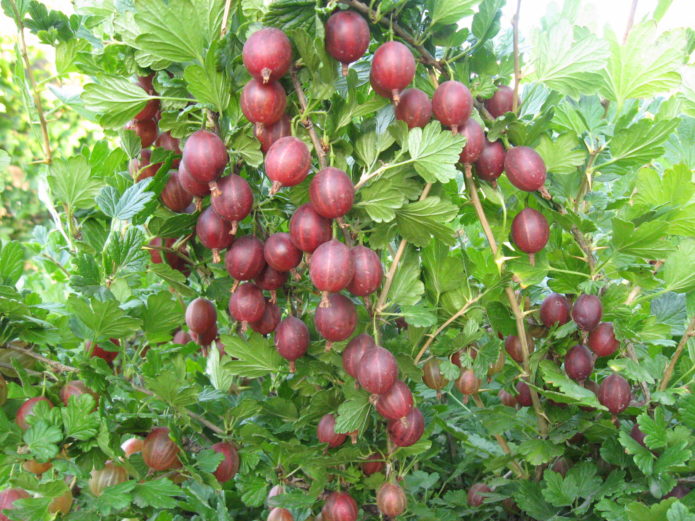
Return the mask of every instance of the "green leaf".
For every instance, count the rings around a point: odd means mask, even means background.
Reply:
[[[571,174],[577,172],[577,167],[581,166],[584,162],[586,154],[584,150],[578,149],[578,142],[575,136],[571,134],[565,134],[558,137],[554,142],[546,135],[541,136],[540,142],[536,149],[539,155],[543,158],[548,172],[560,175]]]
[[[85,393],[80,395],[70,396],[67,408],[61,408],[61,412],[66,436],[77,440],[84,441],[88,440],[96,436],[99,426],[99,415],[92,413],[96,407],[96,401],[92,395]]]
[[[237,359],[224,362],[224,369],[229,371],[233,374],[249,378],[258,378],[268,374],[278,372],[283,365],[283,360],[271,344],[270,340],[264,338],[260,335],[252,333],[247,340],[231,335],[223,335],[221,339],[227,354]]]
[[[131,186],[120,196],[116,188],[109,186],[104,187],[97,197],[96,201],[101,210],[108,216],[116,219],[127,220],[131,218],[141,211],[149,201],[153,198],[155,194],[147,189],[151,181],[150,177]]]
[[[540,465],[546,463],[564,453],[562,445],[557,445],[547,440],[535,439],[527,439],[519,445],[519,452],[524,455],[526,460],[533,465]]]
[[[177,500],[173,498],[182,494],[181,489],[167,478],[155,479],[157,480],[146,481],[136,484],[133,493],[133,499],[136,505],[142,508],[148,507],[168,509],[171,509],[177,506]]]
[[[232,148],[231,154],[238,154],[249,166],[259,167],[263,162],[263,154],[260,148],[260,144],[258,140],[249,136],[246,132],[242,132],[233,138],[231,146]]]
[[[371,407],[368,393],[362,391],[358,391],[353,389],[349,391],[350,394],[347,400],[338,407],[335,429],[336,433],[350,433],[354,431],[364,432],[364,431]],[[348,386],[352,386],[351,382]]]
[[[514,499],[520,509],[525,512],[534,519],[549,521],[555,519],[557,509],[545,501],[541,489],[535,481],[529,480],[523,480],[519,482],[519,486],[514,493]]]
[[[548,469],[543,473],[543,481],[545,485],[542,491],[543,497],[551,504],[558,507],[571,505],[577,497],[574,493],[574,491],[568,490],[564,483],[564,480],[561,474]]]
[[[150,264],[148,268],[149,271],[166,282],[179,293],[184,296],[192,296],[196,294],[195,290],[186,284],[186,277],[180,272],[163,263],[158,264]]]
[[[643,168],[638,171],[637,177],[635,202],[647,206],[655,207],[663,205],[677,207],[689,203],[695,193],[695,187],[690,181],[692,172],[684,165],[676,165],[671,169],[665,170],[661,176],[657,170],[650,168]]]
[[[23,440],[35,457],[41,461],[46,461],[56,456],[59,451],[58,443],[63,439],[62,433],[58,427],[50,425],[43,420],[39,420],[29,427],[24,433]]]
[[[8,153],[4,149],[0,149],[0,173],[4,174],[7,170],[11,163],[11,159]]]
[[[665,501],[648,506],[638,502],[632,502],[627,505],[626,510],[627,516],[629,521],[668,521],[667,516],[667,512],[673,503],[677,501],[675,498],[671,498]]]
[[[613,238],[612,244],[615,251],[624,254],[650,259],[661,258],[673,249],[669,242],[663,240],[668,224],[667,222],[661,221],[655,221],[647,222],[638,227],[631,223],[618,218],[612,220]]]
[[[666,290],[681,293],[686,293],[695,289],[695,270],[692,269],[695,264],[695,240],[684,240],[678,245],[677,249],[666,258],[660,274],[663,278]]]
[[[10,241],[4,244],[0,242],[0,283],[10,286],[15,286],[23,274],[24,270],[24,251],[22,247],[18,242]]]
[[[103,183],[91,177],[91,171],[87,159],[83,156],[78,156],[65,160],[55,160],[50,169],[50,174],[47,180],[53,196],[61,203],[65,204],[71,210],[92,208],[94,204],[94,199]]]
[[[608,49],[604,41],[600,40],[589,31],[578,27],[573,28],[567,20],[560,19],[534,32],[530,59],[532,71],[527,80],[542,83],[561,93],[575,98],[597,91],[597,74],[605,65]]]
[[[112,510],[116,511],[124,509],[130,505],[132,498],[131,493],[136,486],[136,482],[131,480],[116,485],[112,485],[105,488],[100,496],[96,499],[95,506],[101,515],[108,515]]]
[[[683,63],[685,44],[684,33],[680,31],[672,31],[659,35],[655,22],[649,21],[633,26],[624,46],[615,34],[610,35],[610,49],[611,55],[605,68],[601,73],[600,91],[603,96],[622,107],[628,98],[645,98],[678,86],[681,77],[678,71]]]
[[[154,343],[166,341],[171,338],[172,331],[183,322],[183,312],[180,305],[168,291],[149,295],[143,316],[143,329],[149,342]]]
[[[599,403],[595,394],[591,391],[579,385],[564,374],[555,363],[549,360],[542,360],[539,367],[542,373],[545,382],[559,389],[562,394],[573,402],[582,405],[603,410],[606,410],[604,406]]]
[[[214,472],[225,458],[226,457],[222,454],[210,449],[203,449],[195,455],[196,467],[206,472]]]
[[[471,29],[473,34],[478,40],[475,44],[479,46],[485,41],[493,38],[500,30],[500,20],[502,12],[501,10],[505,3],[505,0],[483,0],[478,11],[473,18]]]
[[[226,392],[229,390],[234,378],[234,373],[226,369],[224,365],[221,362],[219,349],[210,349],[207,359],[205,371],[209,378],[212,385],[216,390]]]
[[[401,310],[403,317],[409,325],[416,327],[427,327],[434,326],[437,322],[437,316],[435,310],[430,307],[425,302],[421,302],[414,306],[401,305]]]
[[[87,108],[100,116],[99,122],[105,127],[114,128],[120,127],[130,120],[144,108],[150,97],[142,88],[124,78],[114,77],[97,77],[97,83],[86,84],[81,98]]]
[[[144,270],[146,263],[147,255],[143,247],[146,240],[144,233],[140,228],[132,227],[127,229],[123,235],[117,232],[112,233],[104,251],[103,260],[104,273],[111,278],[124,274]]]
[[[437,0],[434,4],[431,16],[431,25],[446,25],[455,23],[465,16],[469,16],[474,13],[473,9],[481,0]]]
[[[260,477],[252,476],[238,482],[238,487],[241,494],[241,499],[244,504],[250,507],[260,507],[264,502],[267,495],[267,481]]]
[[[643,474],[647,475],[651,475],[653,472],[655,457],[649,450],[641,445],[625,430],[621,430],[619,433],[618,439],[620,443],[624,448],[626,453],[632,455],[634,462]]]
[[[183,77],[186,82],[189,92],[199,101],[211,105],[218,113],[222,114],[229,105],[231,98],[231,84],[228,75],[224,74],[217,69],[216,50],[218,46],[214,45],[207,52],[205,59],[204,66],[196,64],[189,65],[184,71]]]
[[[414,305],[419,302],[425,290],[423,282],[420,279],[420,268],[416,252],[411,248],[407,248],[405,253],[396,272],[389,295],[389,303],[400,305]]]
[[[74,313],[74,317],[85,329],[89,336],[84,338],[96,339],[110,337],[118,338],[131,335],[139,329],[141,325],[140,320],[130,317],[119,307],[118,302],[113,300],[101,301],[93,299],[88,300],[74,295],[68,299],[68,307]]]
[[[396,220],[398,224],[398,229],[403,238],[416,246],[424,247],[429,243],[432,237],[446,244],[451,244],[455,243],[453,230],[444,224],[449,222],[458,214],[458,208],[453,204],[438,197],[432,196],[420,201],[406,205],[396,211]]]
[[[199,394],[197,389],[187,381],[185,370],[174,366],[173,368],[159,372],[155,378],[146,378],[147,387],[152,391],[160,398],[174,407],[186,407],[197,402],[199,398]]]
[[[355,206],[363,208],[368,214],[370,218],[376,222],[391,222],[395,217],[395,210],[401,208],[405,201],[405,196],[395,183],[390,179],[382,178],[360,189],[359,192],[361,199]]]
[[[667,513],[667,521],[695,521],[695,516],[684,504],[680,502],[675,502],[669,509]]]
[[[446,130],[442,130],[440,124],[434,120],[423,129],[415,128],[408,133],[408,151],[414,163],[415,170],[428,183],[440,182],[445,183],[454,178],[457,173],[456,164],[459,159],[460,153],[465,143],[464,137]]]

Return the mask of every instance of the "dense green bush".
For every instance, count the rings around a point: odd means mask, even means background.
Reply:
[[[504,0],[250,1],[199,0],[82,2],[71,17],[31,0],[2,0],[3,9],[18,27],[16,61],[0,70],[6,111],[1,162],[27,171],[36,195],[9,198],[30,204],[36,223],[17,212],[0,250],[0,441],[0,503],[9,519],[149,520],[314,519],[354,521],[348,493],[357,503],[361,520],[399,513],[407,497],[406,518],[423,520],[484,519],[675,521],[694,519],[693,468],[695,401],[691,392],[695,367],[695,184],[695,97],[681,82],[695,44],[692,30],[658,31],[667,3],[661,1],[650,19],[635,22],[624,40],[610,33],[604,40],[573,21],[578,1],[546,18],[535,35],[520,35],[531,51],[520,56],[517,31],[499,25]],[[309,255],[271,292],[254,308],[260,292],[231,278],[227,269],[270,290],[275,272],[257,273],[270,255],[251,240],[286,231],[298,207],[310,202],[323,213],[341,214],[337,198],[319,205],[327,186],[343,197],[349,190],[312,182],[327,165],[345,171],[355,188],[354,204],[346,216],[309,225],[304,238],[337,239]],[[267,116],[287,93],[288,126],[257,128],[262,137],[293,134],[274,169],[245,115],[261,121],[241,92],[251,79],[247,68],[265,60],[282,62],[282,44],[250,43],[243,61],[244,43],[263,26],[284,30],[293,49],[278,82],[252,84],[245,92],[275,89]],[[253,208],[239,223],[222,222],[209,206],[236,178],[211,184],[213,195],[194,200],[177,181],[217,157],[253,196]],[[352,47],[348,40],[326,50],[326,20],[342,8],[360,13],[372,34],[367,51],[342,74],[334,55]],[[412,129],[402,120],[412,101],[386,99],[401,77],[434,100],[435,118],[425,117]],[[349,273],[369,271],[344,252],[360,244],[376,252],[385,273],[377,290],[365,296]],[[490,142],[483,154],[508,156],[497,169],[459,157],[478,142],[465,113],[470,106]],[[359,385],[344,367],[347,341],[364,332],[387,350],[368,350],[370,363],[357,364]],[[296,317],[309,327],[308,352],[289,365],[302,346],[273,331],[279,318]],[[391,40],[404,43],[391,77],[372,65],[379,47]],[[23,38],[31,33],[55,51],[55,64],[33,65]],[[301,170],[305,147],[313,173],[294,186],[274,185],[268,177]],[[337,298],[325,295],[350,283],[341,306],[356,309],[356,328],[349,313],[326,328]],[[208,148],[194,158],[202,128],[220,136],[230,160]],[[197,296],[210,300],[216,310],[215,328],[195,326],[207,317],[189,305]],[[229,229],[237,235],[226,263],[202,244],[228,246]],[[401,381],[387,400],[369,392],[392,388],[392,353]],[[421,437],[417,411],[404,416],[410,391],[425,420]],[[79,121],[98,122],[107,137],[101,141]],[[264,313],[268,323],[234,321],[227,309],[241,318]],[[62,82],[85,86],[81,96],[71,96]],[[183,145],[187,174],[175,174]],[[406,75],[411,51],[417,65],[413,80]],[[213,238],[211,219],[225,232]],[[529,164],[540,182],[529,184]],[[46,87],[59,102],[46,102]],[[30,111],[19,112],[19,96]]]

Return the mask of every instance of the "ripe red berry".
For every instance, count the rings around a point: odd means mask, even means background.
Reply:
[[[493,96],[484,102],[485,107],[494,118],[497,118],[513,110],[513,89],[505,85],[503,85],[498,87]]]
[[[354,304],[349,299],[342,295],[335,293],[328,296],[328,305],[324,307],[320,306],[317,308],[314,316],[314,322],[317,330],[322,337],[329,341],[326,346],[327,350],[330,349],[330,343],[345,340],[353,333],[357,322],[357,314]]]
[[[96,470],[97,469],[92,470],[88,484],[89,488],[93,495],[98,497],[101,496],[106,488],[122,483],[128,480],[128,473],[125,468],[111,461],[107,461],[102,469]]]
[[[450,127],[453,132],[457,132],[459,126],[462,126],[468,119],[471,113],[473,102],[472,96],[469,90],[463,83],[453,80],[449,80],[440,84],[435,91],[432,100],[432,108],[435,118],[440,121],[443,125]]]
[[[384,459],[383,455],[377,453],[373,453],[368,456],[366,460],[361,466],[362,470],[365,475],[369,476],[376,473],[381,471],[385,467]]]
[[[346,10],[336,12],[330,16],[325,25],[325,38],[326,50],[334,59],[343,64],[343,75],[347,75],[347,66],[351,63],[356,61],[363,56],[370,43],[370,35],[369,26],[362,16],[355,12]]]
[[[399,101],[399,91],[402,90],[410,84],[414,78],[416,64],[412,53],[404,44],[394,41],[383,43],[374,54],[372,65],[372,71],[375,80],[378,84],[391,93],[391,97],[397,105]]]
[[[599,402],[603,405],[608,408],[610,412],[616,415],[625,410],[630,403],[632,397],[630,385],[623,377],[616,373],[614,373],[605,378],[599,386],[598,395]]]
[[[381,262],[376,252],[364,246],[359,245],[352,248],[350,252],[354,269],[354,274],[346,289],[356,296],[365,296],[374,292],[380,286],[383,275],[383,270]]]
[[[207,207],[199,216],[196,225],[196,234],[201,243],[207,248],[213,250],[213,261],[220,262],[218,250],[225,249],[231,246],[234,239],[231,233],[231,224],[216,213],[212,207]]]
[[[169,438],[169,429],[165,427],[157,427],[152,430],[145,439],[142,451],[143,460],[150,469],[157,471],[162,471],[181,466],[178,457],[179,447]]]
[[[186,141],[183,151],[183,162],[188,173],[200,183],[210,183],[219,177],[224,170],[228,162],[228,154],[224,142],[214,133],[204,130],[198,130],[191,135]]]
[[[290,362],[290,372],[294,372],[295,368],[295,361],[306,353],[309,345],[309,331],[305,323],[301,320],[293,316],[289,316],[281,321],[275,330],[275,345],[279,354]]]
[[[332,492],[327,499],[322,510],[322,518],[326,521],[356,521],[359,513],[359,510],[356,502],[348,493],[340,492]]]
[[[327,167],[315,174],[309,186],[309,194],[312,206],[317,213],[326,218],[335,218],[340,217],[349,212],[352,207],[354,199],[354,187],[350,178],[344,171],[331,167]]]
[[[239,467],[239,456],[236,447],[230,443],[226,442],[219,442],[214,444],[210,448],[214,451],[223,455],[224,459],[219,464],[217,468],[213,473],[220,483],[224,483],[232,479],[238,471]]]
[[[578,297],[574,304],[572,311],[572,318],[579,328],[584,331],[592,331],[598,324],[602,316],[602,307],[600,299],[596,296],[583,294]]]
[[[503,389],[500,389],[498,395],[502,404],[509,407],[514,407],[518,404],[515,396]]]
[[[168,175],[168,180],[161,193],[161,199],[164,205],[174,212],[182,212],[192,203],[193,197],[190,193],[183,188],[179,181],[178,174],[174,169]]]
[[[521,190],[530,192],[538,190],[543,187],[546,177],[546,169],[544,161],[536,151],[531,148],[523,146],[518,146],[507,151],[504,163],[504,169],[511,183],[516,187]]]
[[[667,499],[673,497],[681,499],[689,494],[691,489],[687,485],[683,484],[679,484],[674,487],[669,493],[664,496],[664,499]]]
[[[87,387],[85,383],[79,380],[74,380],[66,383],[62,388],[60,392],[60,398],[67,407],[70,397],[75,396],[79,396],[83,394],[90,394],[95,398],[95,402],[98,404],[99,395]]]
[[[486,141],[484,131],[478,122],[473,119],[469,118],[465,123],[458,128],[458,133],[466,138],[466,143],[460,154],[460,162],[471,164],[477,162],[485,146]]]
[[[431,358],[423,367],[423,382],[431,389],[438,391],[444,388],[448,383],[448,381],[441,372],[440,365],[440,360],[437,358]]]
[[[265,170],[266,174],[273,182],[273,191],[277,191],[282,186],[294,186],[300,183],[306,178],[311,166],[311,156],[307,145],[301,140],[295,137],[290,136],[279,139],[271,146],[266,155],[265,162]]]
[[[461,393],[465,395],[469,395],[476,394],[480,388],[481,380],[477,377],[472,369],[464,369],[459,377],[456,381],[455,384],[458,389]]]
[[[317,437],[320,443],[327,443],[329,447],[334,448],[340,446],[345,442],[347,435],[342,433],[336,433],[335,428],[336,420],[333,414],[326,414],[321,419],[317,427]]]
[[[182,345],[184,345],[192,341],[191,337],[185,330],[179,329],[175,334],[172,339],[172,343]]]
[[[257,80],[265,84],[279,79],[288,71],[292,61],[292,48],[289,40],[283,31],[275,28],[264,28],[252,34],[244,44],[242,52],[243,63],[251,75]]]
[[[244,115],[249,121],[255,123],[259,134],[265,133],[265,125],[272,125],[281,119],[285,112],[286,104],[286,94],[282,86],[276,82],[271,82],[266,85],[255,79],[251,79],[242,90],[240,101],[241,108]]]
[[[212,329],[216,324],[217,316],[217,312],[213,303],[206,299],[199,297],[188,303],[185,315],[186,324],[192,332],[203,333]]]
[[[593,371],[594,363],[593,357],[590,351],[583,345],[576,345],[568,351],[565,357],[565,372],[573,380],[580,382],[584,381],[591,373]]]
[[[487,499],[485,495],[491,493],[492,491],[488,486],[483,483],[476,483],[469,488],[468,495],[468,502],[469,506],[474,507],[478,507],[482,505]]]
[[[354,378],[357,378],[359,363],[366,351],[377,346],[372,338],[369,334],[362,333],[362,334],[355,336],[347,345],[342,354],[342,364],[345,371]]]
[[[21,405],[16,414],[15,421],[22,430],[27,430],[30,426],[26,419],[33,414],[33,410],[37,403],[42,402],[47,403],[49,408],[53,408],[53,404],[46,398],[42,396],[27,399],[22,405]]]
[[[519,337],[515,335],[510,335],[505,338],[505,349],[512,359],[521,364],[523,361],[523,354],[522,345]],[[533,352],[535,346],[532,339],[527,336],[527,343],[529,351],[529,354]]]
[[[265,310],[265,300],[262,292],[255,284],[246,282],[240,285],[231,296],[229,303],[229,311],[231,316],[236,320],[242,322],[254,322],[261,319]]]
[[[135,83],[142,88],[146,92],[151,95],[155,95],[156,93],[153,84],[154,73],[144,76],[137,76]]]
[[[595,354],[600,357],[609,356],[615,352],[619,348],[619,343],[615,336],[612,322],[598,324],[596,328],[591,331],[588,338],[588,345]]]
[[[373,394],[383,394],[389,391],[397,380],[398,372],[398,365],[394,356],[391,352],[381,346],[377,346],[366,351],[363,355],[358,365],[358,380],[360,384],[364,389]]]
[[[156,139],[158,134],[157,122],[152,119],[146,119],[144,120],[132,120],[125,126],[125,130],[133,130],[140,139],[142,148],[150,147]]]
[[[310,274],[311,280],[314,285],[319,291],[328,292],[337,292],[343,289],[349,284],[352,279],[354,271],[350,250],[346,245],[339,241],[333,239],[320,245],[314,252],[311,259],[310,268]],[[325,300],[322,305],[326,304]]]
[[[201,198],[207,196],[210,192],[210,188],[209,183],[200,182],[192,176],[191,176],[182,160],[179,166],[178,173],[178,180],[181,186],[188,192],[195,197]]]
[[[209,346],[212,342],[216,340],[218,335],[218,331],[216,323],[212,328],[208,330],[201,333],[191,332],[191,336],[194,341],[200,346],[205,347]],[[221,350],[222,354],[224,351],[222,348]]]
[[[30,496],[25,490],[16,488],[10,488],[0,491],[0,521],[10,521],[8,517],[3,514],[4,510],[14,510],[14,503],[16,500],[29,498]]]
[[[475,163],[475,172],[479,178],[492,183],[496,181],[504,170],[506,153],[503,145],[499,141],[489,142],[486,138],[485,143],[479,157]]]
[[[386,482],[381,486],[377,492],[377,505],[380,512],[384,515],[392,518],[401,515],[407,509],[407,499],[404,491],[398,484]]]
[[[639,427],[638,423],[635,423],[632,429],[631,428],[630,436],[641,445],[646,448],[645,439],[646,435]]]
[[[287,114],[284,114],[276,123],[266,126],[260,134],[257,127],[254,127],[254,134],[260,143],[261,145],[261,151],[265,154],[276,141],[284,137],[291,136],[291,123]]]
[[[118,355],[118,350],[107,350],[102,348],[98,345],[93,343],[92,341],[88,341],[85,345],[85,350],[92,358],[97,357],[103,359],[106,363],[110,365],[115,359]],[[118,339],[111,338],[110,341],[117,345],[121,345]]]
[[[517,393],[516,400],[519,405],[523,407],[528,407],[532,406],[532,399],[530,389],[526,382],[520,380],[516,385],[516,389]]]
[[[151,164],[151,150],[147,149],[142,149],[139,156],[140,157],[132,159],[129,165],[129,170],[137,182],[147,178],[154,177],[162,163]]]
[[[264,312],[262,317],[260,320],[250,323],[250,327],[259,334],[265,335],[269,334],[275,330],[280,322],[281,316],[280,308],[274,303],[266,300]]]
[[[549,226],[545,217],[539,212],[531,208],[526,208],[516,215],[512,223],[511,233],[512,238],[519,249],[524,252],[530,254],[535,254],[544,248],[549,238]]]
[[[375,403],[376,411],[383,417],[388,420],[397,420],[407,415],[413,407],[413,397],[411,391],[405,383],[397,379],[389,390],[384,393],[379,395]]]
[[[265,259],[263,253],[264,244],[259,239],[253,236],[247,235],[236,240],[229,249],[225,257],[225,265],[227,270],[231,277],[237,280],[251,280],[258,276],[266,265]]]
[[[297,209],[290,220],[290,233],[292,241],[296,247],[305,252],[311,253],[321,244],[331,239],[332,234],[330,221],[317,213],[310,204],[304,204]]]
[[[245,218],[251,211],[253,204],[253,194],[247,181],[243,178],[235,174],[231,174],[217,181],[217,191],[213,192],[211,199],[211,205],[215,212],[222,217],[232,223],[232,233],[236,233],[237,223]]]
[[[272,235],[265,241],[264,250],[264,256],[267,264],[276,270],[286,272],[296,267],[301,261],[302,253],[293,243],[289,233],[279,232]]]
[[[266,520],[267,521],[294,521],[294,518],[290,511],[284,508],[278,507],[274,507],[270,512]]]
[[[160,108],[160,101],[157,99],[150,99],[145,106],[140,112],[135,115],[133,119],[136,121],[153,120]]]
[[[276,270],[270,266],[266,265],[258,276],[254,278],[254,281],[259,288],[266,291],[274,291],[282,287],[286,283],[288,276],[287,272],[283,272]]]
[[[550,467],[553,471],[558,473],[565,477],[570,468],[570,463],[565,457],[561,457]]]
[[[177,155],[183,154],[180,148],[179,139],[175,138],[171,135],[170,131],[166,131],[161,133],[160,133],[155,141],[155,146],[159,148],[173,152]],[[179,165],[179,160],[176,158],[172,164],[172,167],[177,168]]]
[[[391,99],[392,95],[391,91],[387,89],[376,80],[374,76],[374,72],[373,67],[370,72],[370,84],[375,93],[384,98]]]
[[[400,100],[395,109],[395,118],[406,123],[409,129],[426,126],[430,121],[432,117],[432,102],[426,93],[416,88],[409,88],[400,93]]]
[[[540,308],[540,316],[541,320],[546,327],[549,328],[555,325],[563,325],[570,321],[570,305],[567,299],[564,296],[554,293],[545,298]]]
[[[399,447],[407,447],[412,445],[418,441],[424,432],[424,417],[421,411],[414,406],[409,413],[405,417],[395,420],[391,420],[388,424],[388,432],[392,443]]]

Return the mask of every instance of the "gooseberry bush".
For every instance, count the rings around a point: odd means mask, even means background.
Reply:
[[[34,0],[2,0],[2,7],[18,28],[16,73],[44,153],[38,193],[50,216],[24,241],[2,241],[0,253],[0,440],[0,520],[295,520],[420,519],[670,521],[694,519],[695,400],[690,391],[695,370],[695,185],[695,97],[681,80],[695,46],[692,30],[659,30],[668,2],[662,2],[646,19],[627,20],[625,36],[599,35],[576,23],[577,1],[547,16],[533,36],[500,24],[504,0],[242,1],[207,0],[80,2],[69,17]],[[51,141],[41,99],[49,95],[103,130],[103,140],[82,142],[72,156]],[[25,46],[30,33],[55,50],[55,75],[37,83]],[[59,87],[82,84],[79,96]]]

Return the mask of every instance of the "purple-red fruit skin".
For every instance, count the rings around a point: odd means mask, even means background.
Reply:
[[[466,143],[460,154],[460,162],[471,164],[476,162],[479,158],[485,146],[485,135],[483,130],[479,123],[473,119],[469,118],[465,123],[458,128],[458,133],[466,138]]]
[[[614,373],[604,379],[599,387],[598,394],[598,398],[600,403],[609,409],[610,412],[617,415],[628,407],[632,397],[630,385],[622,376]]]
[[[260,289],[268,291],[274,291],[282,287],[286,283],[288,276],[287,272],[283,272],[276,270],[270,266],[266,265],[258,276],[254,278],[254,281]]]
[[[544,325],[549,328],[555,325],[563,325],[570,321],[570,305],[567,299],[563,296],[554,292],[543,300],[540,309],[540,318]]]
[[[157,123],[152,119],[147,119],[143,120],[132,120],[125,126],[126,130],[131,130],[135,132],[140,139],[142,148],[146,148],[152,145],[156,139],[158,132]]]
[[[284,186],[294,186],[302,182],[307,176],[311,166],[311,156],[308,148],[303,141],[295,137],[288,136],[279,139],[271,146],[266,155],[265,162],[265,167],[266,175],[273,181],[279,183]]]
[[[304,204],[297,209],[290,220],[290,234],[292,241],[296,247],[305,252],[311,253],[321,244],[331,239],[332,234],[330,221],[317,213],[310,204]]]
[[[325,25],[325,40],[327,52],[335,59],[341,63],[346,65],[356,61],[363,56],[369,45],[370,41],[370,32],[369,27],[365,19],[356,12],[347,10],[336,12],[330,16]]]
[[[505,349],[512,359],[521,364],[523,361],[523,350],[520,338],[515,335],[510,335],[505,338]],[[534,344],[531,338],[527,336],[527,346],[530,354],[534,349]]]
[[[259,239],[253,236],[247,235],[236,240],[229,249],[225,257],[225,262],[226,268],[231,277],[237,280],[251,280],[258,276],[266,265],[265,259],[263,253],[264,245]]]
[[[432,100],[432,108],[435,118],[440,121],[443,125],[450,127],[455,131],[469,119],[471,113],[473,102],[472,96],[469,90],[463,83],[453,80],[443,82],[439,85],[434,93]]]
[[[573,306],[571,314],[573,319],[579,328],[584,331],[591,331],[598,325],[602,315],[602,307],[600,299],[596,296],[583,294],[578,297]]]
[[[281,119],[285,112],[286,104],[286,94],[282,86],[277,82],[271,82],[265,85],[254,78],[249,81],[243,89],[240,99],[240,103],[243,114],[251,122],[264,125],[272,125]]]
[[[315,287],[320,291],[337,292],[343,289],[349,284],[353,277],[354,269],[350,250],[346,245],[339,241],[333,239],[320,245],[314,252],[311,259],[310,268],[310,277]]]
[[[590,332],[588,339],[588,345],[595,354],[600,357],[612,355],[619,347],[619,343],[615,337],[614,330],[612,323],[608,322],[606,323],[600,323]]]
[[[516,400],[519,405],[523,407],[530,407],[532,404],[532,399],[530,389],[528,385],[524,381],[519,381],[516,385],[517,395]]]
[[[593,370],[594,364],[593,357],[590,351],[583,345],[576,345],[568,351],[565,357],[565,370],[568,376],[572,379],[579,382],[583,381],[590,375]]]
[[[352,262],[354,269],[354,274],[347,288],[354,296],[366,296],[374,292],[380,286],[383,275],[383,268],[380,259],[376,252],[364,246],[358,245],[351,249]]]
[[[526,253],[531,254],[537,253],[544,248],[548,241],[550,232],[548,223],[545,217],[539,212],[531,208],[526,208],[516,215],[512,223],[512,237],[515,243],[520,250]]]
[[[265,309],[266,303],[261,290],[254,283],[242,283],[234,292],[231,296],[229,303],[229,312],[234,319],[243,322],[254,322],[262,319]]]
[[[377,83],[381,86],[389,91],[395,90],[400,91],[409,85],[413,80],[416,66],[414,57],[410,50],[404,44],[394,41],[383,43],[374,54],[372,65],[372,72]]]
[[[340,217],[349,212],[352,207],[354,199],[354,188],[351,178],[343,171],[332,167],[328,167],[321,170],[314,175],[309,187],[309,194],[312,206],[317,213],[323,217],[330,219]]]
[[[413,407],[413,397],[411,391],[404,382],[397,380],[386,393],[380,394],[376,402],[376,410],[381,416],[389,420],[397,420],[407,415]]]
[[[431,121],[432,115],[432,102],[426,93],[416,88],[409,88],[400,93],[400,100],[395,110],[395,118],[406,123],[409,129],[426,126]]]
[[[186,323],[191,331],[198,333],[203,333],[211,329],[216,325],[217,313],[216,309],[213,303],[206,299],[199,297],[190,302],[186,310],[185,317]]]
[[[178,173],[173,169],[169,174],[167,182],[160,195],[164,205],[174,212],[182,212],[191,204],[193,197],[190,193],[183,188],[179,181]]]
[[[331,414],[326,414],[321,419],[317,427],[317,436],[320,443],[327,443],[329,447],[334,448],[343,444],[346,439],[347,435],[345,434],[335,432],[336,418]]]
[[[178,172],[178,180],[182,187],[193,196],[201,198],[207,196],[210,192],[210,188],[209,183],[197,181],[187,170],[183,161],[180,162]]]
[[[306,352],[309,345],[309,331],[305,323],[301,320],[293,316],[289,316],[281,321],[275,329],[275,345],[278,352],[282,357],[290,361],[293,361],[303,356]]]
[[[507,151],[504,162],[504,168],[511,183],[520,190],[530,192],[538,190],[543,186],[546,179],[546,167],[544,162],[540,155],[531,148],[523,146],[517,146]]]
[[[338,342],[346,339],[354,332],[357,322],[357,313],[354,305],[349,299],[342,295],[335,293],[328,295],[328,306],[324,307],[319,305],[316,309],[314,316],[314,322],[317,330],[323,338],[331,342]]]
[[[227,442],[219,442],[214,444],[210,448],[214,451],[223,455],[224,459],[213,473],[219,482],[222,483],[228,481],[234,477],[238,471],[239,467],[239,455],[235,446]]]
[[[360,361],[367,350],[376,347],[376,343],[370,335],[363,333],[350,340],[342,354],[342,364],[345,371],[354,378],[357,378],[359,365]]]
[[[322,518],[326,521],[356,521],[359,513],[359,510],[356,502],[348,493],[342,492],[334,492],[329,495],[322,510]]]
[[[281,318],[281,312],[278,306],[275,304],[266,300],[264,312],[260,320],[250,323],[250,327],[259,334],[265,335],[269,334],[275,330],[279,323]]]
[[[266,126],[260,133],[258,128],[254,127],[254,134],[260,143],[261,145],[261,151],[265,154],[276,141],[284,137],[291,136],[291,123],[287,114],[284,114],[276,123]]]
[[[489,113],[495,118],[497,118],[513,110],[513,90],[508,86],[503,85],[498,88],[491,98],[485,100],[484,104]]]
[[[499,141],[491,142],[486,140],[483,148],[475,164],[475,171],[478,177],[486,181],[491,182],[496,181],[504,170],[506,152],[503,145]]]
[[[254,78],[264,83],[278,80],[288,71],[292,61],[292,50],[290,42],[284,32],[275,28],[264,28],[252,34],[246,41],[242,51],[242,57],[245,67]]]
[[[276,270],[286,272],[296,267],[301,262],[302,256],[302,252],[294,244],[289,233],[283,232],[279,232],[270,236],[266,241],[264,247],[264,257],[269,266]]]
[[[424,432],[425,425],[424,421],[424,417],[421,411],[414,406],[405,417],[395,420],[391,420],[388,424],[388,432],[391,440],[397,447],[407,447],[412,445],[418,441]]]
[[[253,205],[253,194],[249,185],[245,179],[235,174],[231,174],[217,181],[218,195],[213,194],[211,198],[212,207],[217,214],[229,221],[242,221],[250,212]]]
[[[389,391],[397,380],[398,372],[398,366],[395,357],[389,350],[379,346],[377,346],[366,351],[359,362],[357,371],[359,384],[367,391],[373,394],[383,394]]]
[[[208,207],[199,215],[196,226],[196,234],[201,243],[207,248],[212,249],[224,249],[229,247],[233,241],[233,236],[230,235],[231,229],[231,224],[216,213],[212,207]]]
[[[204,130],[198,130],[191,135],[187,140],[184,146],[183,155],[183,162],[188,173],[194,178],[201,183],[208,183],[220,176],[227,164],[228,160],[228,154],[223,141],[214,133]]]
[[[470,487],[467,497],[469,506],[478,507],[482,505],[485,501],[486,497],[480,494],[487,494],[493,491],[485,484],[483,483],[476,483]]]

